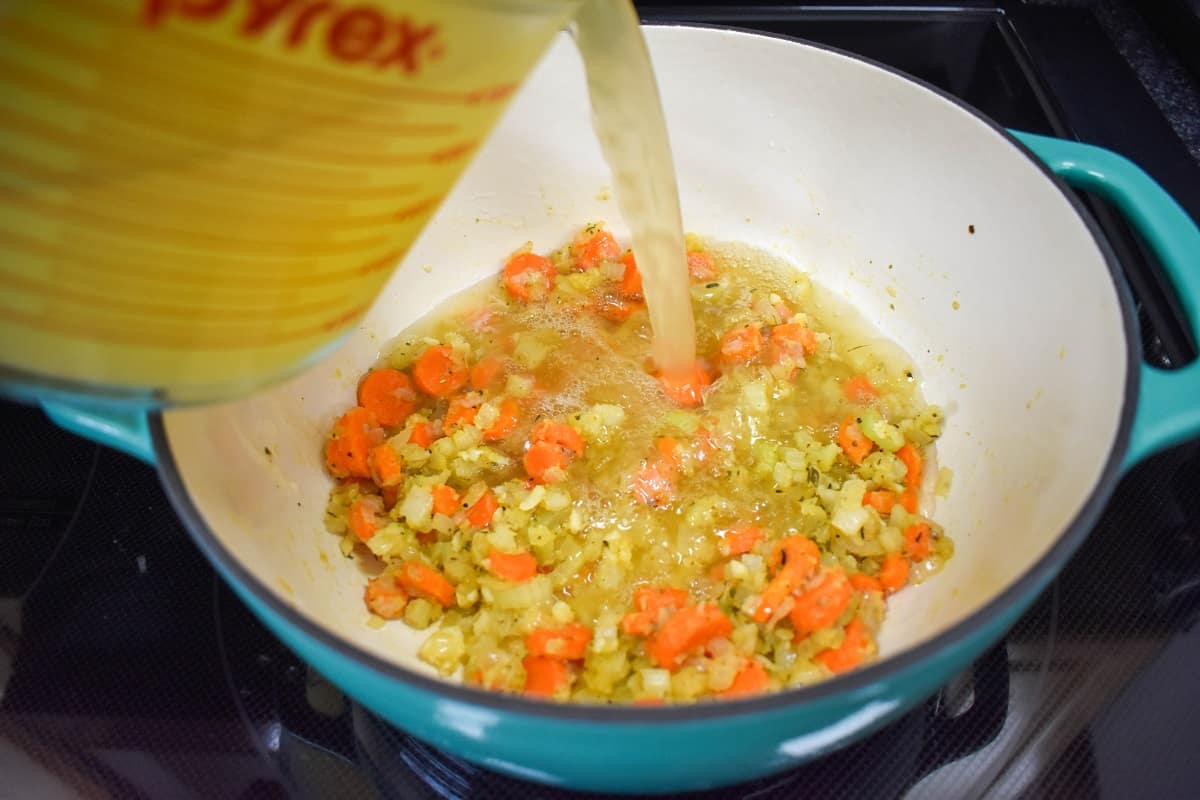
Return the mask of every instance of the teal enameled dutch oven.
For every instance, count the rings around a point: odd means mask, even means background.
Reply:
[[[170,496],[204,553],[254,612],[290,647],[360,703],[439,748],[519,777],[589,789],[629,792],[691,789],[740,781],[795,765],[862,737],[921,701],[998,639],[1045,587],[1090,531],[1124,468],[1200,430],[1200,362],[1167,374],[1142,364],[1128,293],[1112,254],[1066,183],[1099,194],[1118,206],[1159,256],[1200,339],[1200,233],[1178,206],[1138,168],[1114,154],[1085,145],[1005,131],[953,99],[887,69],[845,54],[785,39],[714,29],[664,27],[647,29],[673,140],[686,227],[700,234],[766,248],[851,300],[915,358],[926,399],[944,405],[948,421],[937,459],[955,472],[952,492],[933,512],[955,538],[958,552],[941,575],[891,599],[877,663],[808,688],[756,699],[665,708],[563,706],[478,691],[439,679],[413,656],[420,636],[399,625],[369,628],[361,599],[362,575],[321,525],[329,482],[321,461],[322,441],[360,376],[392,336],[451,294],[496,273],[500,256],[529,239],[544,249],[566,239],[581,222],[605,218],[621,236],[626,230],[601,188],[610,182],[590,128],[581,68],[568,40],[555,44],[361,327],[335,354],[285,384],[233,404],[149,414],[49,404],[47,410],[58,423],[157,463]]]

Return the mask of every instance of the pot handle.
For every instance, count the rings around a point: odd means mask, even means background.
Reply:
[[[124,408],[97,405],[84,400],[66,402],[54,401],[41,401],[43,412],[59,427],[86,438],[129,454],[151,465],[155,464],[155,459],[146,412],[138,407]]]
[[[1200,342],[1200,229],[1174,199],[1140,168],[1116,153],[1091,145],[1012,130],[1013,135],[1069,185],[1103,197],[1119,209],[1131,225],[1152,248],[1179,299],[1195,341]],[[1123,469],[1127,469],[1142,460],[1200,432],[1200,359],[1172,371],[1141,364],[1140,394]]]

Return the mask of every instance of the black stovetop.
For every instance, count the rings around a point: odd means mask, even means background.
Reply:
[[[173,514],[150,467],[57,430],[35,409],[0,403],[0,797],[261,798],[559,798],[573,795],[495,776],[438,753],[357,708],[280,645],[217,579]],[[1187,797],[1200,788],[1200,632],[1195,628],[1200,599],[1200,445],[1190,444],[1154,458],[1126,476],[1093,534],[1054,584],[1001,643],[919,709],[862,743],[783,776],[694,797],[1155,797]],[[1009,4],[1003,12],[970,2],[931,9],[736,7],[697,9],[674,4],[641,7],[647,20],[680,19],[768,30],[832,44],[896,66],[964,98],[1005,125],[1108,145],[1141,163],[1200,220],[1200,170],[1088,11]],[[1193,351],[1139,244],[1107,208],[1093,207],[1124,261],[1139,303],[1148,356],[1159,363],[1183,363]]]

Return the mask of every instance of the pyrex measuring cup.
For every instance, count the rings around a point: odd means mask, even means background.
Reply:
[[[580,0],[379,0],[353,4],[338,0],[12,0],[0,8],[0,371],[10,389],[44,398],[58,393],[99,395],[142,403],[202,401],[237,395],[290,372],[326,351],[365,312],[547,45],[573,14]]]

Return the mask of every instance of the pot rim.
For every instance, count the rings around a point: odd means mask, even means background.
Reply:
[[[881,62],[848,51],[796,37],[725,25],[657,23],[642,27],[711,30],[784,41],[861,62],[926,89],[979,120],[1026,156],[1063,195],[1086,227],[1105,262],[1119,300],[1126,343],[1126,375],[1121,418],[1102,473],[1078,513],[1041,558],[973,613],[918,645],[860,668],[812,685],[761,696],[717,702],[649,707],[555,703],[488,691],[427,676],[381,658],[344,639],[282,600],[236,559],[211,530],[188,494],[171,449],[160,410],[147,415],[153,450],[165,491],[197,546],[211,562],[236,581],[278,617],[318,644],[411,688],[497,712],[559,721],[643,725],[715,720],[806,705],[864,689],[911,668],[995,622],[1011,606],[1031,594],[1040,593],[1083,542],[1098,521],[1121,476],[1122,461],[1129,442],[1139,389],[1140,335],[1134,319],[1132,298],[1115,254],[1092,216],[1072,190],[1020,141],[991,118],[942,89]]]

